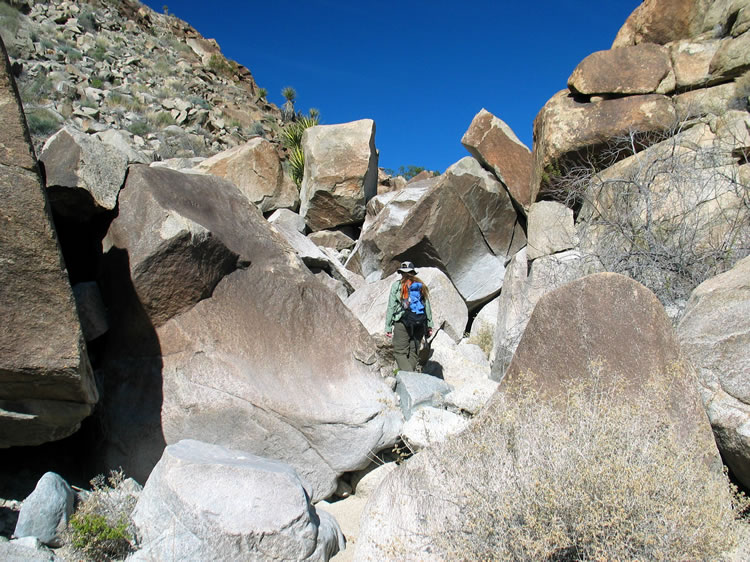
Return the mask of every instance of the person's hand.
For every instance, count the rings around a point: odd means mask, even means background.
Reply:
[[[432,336],[433,330],[432,328],[428,328],[427,331],[427,336],[428,338]]]
[[[392,336],[392,332],[386,332],[385,335],[386,333],[386,337],[391,338]]]

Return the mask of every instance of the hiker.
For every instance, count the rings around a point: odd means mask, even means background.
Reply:
[[[394,282],[391,287],[386,317],[386,335],[393,338],[394,356],[399,370],[415,371],[417,367],[420,344],[423,337],[431,337],[433,324],[428,287],[416,276],[417,272],[412,262],[402,262],[398,271],[401,275],[401,279]]]

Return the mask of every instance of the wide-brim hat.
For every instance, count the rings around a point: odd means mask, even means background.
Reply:
[[[401,263],[399,269],[398,268],[398,273],[411,273],[415,274],[417,273],[412,262],[406,261]]]

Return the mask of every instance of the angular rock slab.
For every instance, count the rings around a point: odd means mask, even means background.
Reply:
[[[662,45],[676,40],[694,37],[702,31],[707,8],[711,3],[698,0],[646,0],[634,10],[618,33],[612,45],[613,49],[630,45],[635,45],[643,43],[654,43]]]
[[[40,178],[21,106],[4,47],[0,41],[0,210],[0,363],[0,447],[35,445],[65,437],[76,431],[82,421],[91,411],[98,397],[71,288],[53,225],[48,203]]]
[[[445,322],[443,329],[447,335],[457,343],[462,337],[468,320],[468,310],[463,300],[445,274],[437,268],[418,268],[418,276],[425,282],[429,289],[434,324],[435,328]],[[385,332],[385,320],[391,285],[400,278],[400,274],[395,273],[385,279],[359,287],[345,302],[346,306],[354,313],[371,335],[378,334]]]
[[[140,560],[327,560],[346,545],[336,521],[322,513],[317,514],[303,483],[292,468],[282,463],[240,451],[190,440],[183,440],[167,448],[145,485],[132,516],[143,548],[131,559]]]
[[[675,123],[675,110],[669,97],[655,94],[631,96],[589,103],[578,102],[565,90],[558,93],[547,102],[534,120],[534,166],[532,174],[531,201],[535,201],[552,186],[557,175],[565,173],[567,166],[583,159],[590,165],[601,167],[601,152],[612,140],[623,137],[632,131],[642,134],[661,133],[670,129]],[[611,157],[607,156],[605,165],[611,165]]]
[[[405,371],[400,371],[396,376],[397,385],[395,390],[399,396],[401,409],[406,420],[410,419],[417,410],[424,407],[443,403],[443,397],[453,389],[443,380],[427,374]]]
[[[117,204],[118,194],[124,182],[128,164],[128,156],[114,146],[106,144],[97,138],[67,127],[58,132],[46,142],[39,159],[44,165],[48,195],[54,210],[62,215],[85,220],[98,213],[113,210]]]
[[[461,140],[462,145],[486,168],[492,170],[498,179],[504,184],[512,198],[523,208],[527,208],[531,204],[529,189],[532,167],[532,157],[531,152],[517,137],[507,124],[483,108],[473,119],[471,124]]]
[[[463,183],[454,187],[452,178],[442,178],[428,189],[415,204],[407,204],[405,209],[390,209],[390,203],[367,225],[346,264],[347,268],[360,274],[369,281],[381,279],[396,271],[402,261],[412,261],[419,267],[435,267],[445,272],[458,290],[471,311],[500,292],[504,272],[505,256],[493,252],[474,214],[473,195],[462,188]],[[464,200],[464,195],[469,197],[468,205]]]
[[[367,332],[333,292],[316,279],[273,226],[232,184],[219,178],[144,167],[137,182],[128,183],[121,199],[118,221],[132,225],[122,251],[139,256],[141,243],[157,223],[157,230],[168,230],[148,217],[180,217],[230,252],[242,267],[221,278],[209,296],[158,325],[152,320],[150,345],[111,350],[107,370],[130,373],[113,394],[137,395],[145,386],[159,383],[162,395],[158,411],[147,420],[134,411],[126,424],[143,423],[143,436],[161,432],[167,444],[189,437],[281,460],[295,467],[316,500],[334,492],[340,474],[367,466],[370,454],[396,441],[402,421],[393,392],[380,378],[375,346]],[[142,438],[135,433],[125,438],[111,437],[123,464],[138,463]],[[145,269],[136,283],[148,285],[170,276],[170,261],[162,260]],[[185,263],[199,269],[201,256],[185,252]],[[151,469],[147,463],[137,468],[139,475]],[[118,431],[117,419],[108,425]]]
[[[575,248],[578,242],[573,216],[573,210],[559,203],[552,201],[539,201],[531,206],[529,213],[527,226],[528,232],[527,259],[533,260],[539,257]]]
[[[292,180],[285,174],[275,147],[263,138],[256,138],[243,145],[231,148],[209,158],[198,165],[196,169],[231,181],[264,213],[278,209],[286,208],[294,210],[299,206],[299,196],[298,191]]]
[[[647,94],[654,93],[665,94],[675,89],[675,79],[669,49],[658,45],[650,44],[640,44],[603,51],[598,51],[586,57],[575,69],[568,80],[568,87],[573,91],[584,95],[601,94]]]
[[[312,231],[361,222],[365,215],[365,206],[368,200],[376,195],[378,171],[377,166],[377,152],[375,148],[375,123],[367,118],[359,121],[337,125],[320,125],[306,129],[302,139],[305,161],[304,176],[300,193],[301,202],[300,211]]]
[[[750,445],[748,404],[750,406],[750,258],[745,258],[736,264],[732,270],[705,281],[693,291],[677,330],[677,335],[684,352],[698,371],[703,400],[722,456],[735,476],[746,486],[750,484]]]

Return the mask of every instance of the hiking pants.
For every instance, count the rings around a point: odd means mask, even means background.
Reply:
[[[399,370],[410,371],[416,371],[418,360],[419,342],[416,340],[410,340],[406,327],[401,322],[396,322],[394,326],[392,339],[393,343],[394,356]]]

